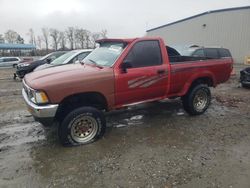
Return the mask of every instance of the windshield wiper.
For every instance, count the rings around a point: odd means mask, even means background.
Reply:
[[[90,59],[88,59],[90,62],[96,65],[98,64],[94,61],[95,60]]]
[[[97,64],[94,60],[90,59],[88,59],[89,61],[97,67],[99,68],[103,68],[101,65]]]

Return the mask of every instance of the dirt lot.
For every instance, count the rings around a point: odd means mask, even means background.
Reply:
[[[107,114],[108,130],[104,137],[96,142],[85,146],[66,148],[60,145],[57,138],[56,126],[50,129],[42,127],[39,123],[35,122],[26,110],[21,94],[21,81],[12,81],[12,74],[13,70],[9,69],[0,70],[0,187],[163,187],[167,188],[178,187],[203,187],[225,187],[229,188],[236,187],[250,188],[250,91],[240,87],[237,76],[233,77],[226,83],[212,90],[213,99],[209,110],[203,115],[196,117],[190,117],[183,110],[179,100],[169,100],[137,106],[125,111],[119,111]]]

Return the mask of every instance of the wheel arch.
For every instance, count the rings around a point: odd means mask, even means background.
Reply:
[[[212,73],[207,72],[202,74],[196,74],[191,77],[185,84],[181,93],[181,96],[185,95],[190,89],[199,84],[205,84],[209,86],[207,87],[214,87],[216,86],[216,82],[215,78]]]
[[[82,93],[78,93],[65,97],[60,103],[57,111],[55,116],[57,120],[61,120],[71,111],[79,107],[85,106],[94,107],[100,110],[104,110],[107,111],[108,109],[108,104],[107,100],[103,94],[99,92],[86,92]]]

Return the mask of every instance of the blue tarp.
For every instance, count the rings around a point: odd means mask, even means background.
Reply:
[[[21,50],[34,49],[36,48],[35,45],[29,44],[16,44],[4,43],[0,43],[0,50],[18,50],[16,49]]]

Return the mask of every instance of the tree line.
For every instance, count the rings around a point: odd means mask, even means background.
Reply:
[[[32,28],[29,29],[27,35],[29,39],[28,43],[32,44],[36,46],[37,50],[46,50],[46,52],[50,51],[51,49],[56,50],[68,50],[79,49],[94,48],[95,46],[95,41],[101,38],[107,38],[107,30],[103,30],[99,32],[92,32],[86,29],[75,27],[69,27],[65,30],[62,31],[54,28],[49,28],[43,27],[45,28],[41,28],[41,34],[37,36]],[[24,39],[20,34],[15,31],[10,29],[3,34],[0,34],[0,43],[11,43],[24,44]]]

